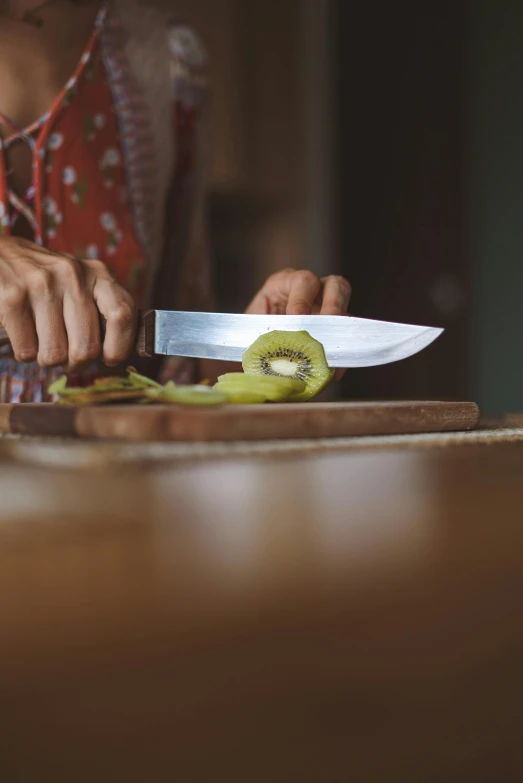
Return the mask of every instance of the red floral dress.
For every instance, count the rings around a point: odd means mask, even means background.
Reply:
[[[3,123],[13,130],[13,134],[0,143],[0,234],[16,233],[16,223],[23,216],[32,228],[35,241],[54,251],[71,254],[79,258],[97,258],[109,266],[119,281],[133,296],[138,305],[142,303],[146,274],[146,255],[138,234],[130,205],[130,191],[124,158],[119,120],[99,43],[99,36],[107,12],[102,8],[90,39],[75,71],[47,114],[31,128],[20,129],[6,117],[0,116]],[[46,388],[58,371],[43,371],[35,365],[19,365],[11,358],[0,355],[0,401],[39,401],[47,399]],[[28,143],[33,151],[33,183],[23,198],[9,189],[4,152],[10,144]],[[174,118],[181,134],[180,151],[184,149],[183,137],[195,132],[195,108],[181,103],[175,107]],[[191,165],[191,155],[187,154],[177,165],[183,175]],[[186,138],[185,149],[191,150]]]

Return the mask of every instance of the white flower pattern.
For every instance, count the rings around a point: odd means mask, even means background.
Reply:
[[[116,221],[113,214],[107,212],[102,214],[100,219],[102,227],[107,231],[110,232],[114,231],[116,228]]]
[[[77,175],[75,170],[72,166],[68,166],[63,170],[62,177],[62,182],[66,185],[74,185],[77,179]]]
[[[48,140],[47,145],[48,149],[55,151],[59,149],[63,145],[64,138],[63,134],[58,132],[54,132],[56,133],[51,134]]]
[[[114,167],[119,165],[121,161],[120,152],[115,148],[110,148],[106,150],[106,151],[102,159],[101,164],[102,167],[110,166]]]
[[[50,239],[55,239],[57,235],[57,230],[63,221],[63,215],[59,210],[56,202],[51,196],[46,196],[42,202],[42,206],[44,214],[44,224],[46,236]]]
[[[55,200],[50,196],[46,196],[42,202],[42,207],[45,215],[49,216],[53,216],[57,214],[58,210],[57,204]]]
[[[101,221],[102,227],[108,232],[107,240],[106,251],[109,256],[114,256],[123,238],[123,232],[118,228],[116,220],[113,214],[107,212],[102,214]]]
[[[114,186],[115,178],[115,169],[121,165],[121,156],[119,150],[113,147],[106,150],[100,162],[100,168],[103,175],[105,186],[109,189]]]

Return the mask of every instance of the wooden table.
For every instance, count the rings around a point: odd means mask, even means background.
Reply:
[[[115,459],[102,471],[52,467],[0,457],[0,771],[5,783],[184,783],[192,781],[239,783],[360,783],[511,783],[523,778],[523,443],[435,448],[209,460],[186,465],[152,461],[122,465]]]

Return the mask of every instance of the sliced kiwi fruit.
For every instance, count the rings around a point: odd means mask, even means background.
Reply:
[[[134,367],[128,367],[127,370],[128,376],[127,381],[137,388],[151,388],[160,389],[164,387],[158,382],[140,374],[137,371]]]
[[[143,395],[143,390],[133,385],[127,378],[115,377],[104,377],[96,379],[91,386],[83,387],[67,387],[67,376],[63,376],[49,386],[48,391],[50,395],[57,396],[62,404],[78,405],[105,404],[120,402],[128,402],[140,399]]]
[[[220,392],[226,395],[229,403],[234,405],[253,404],[265,404],[268,400],[267,396],[263,393],[251,391],[247,389],[235,389],[234,386],[226,383],[217,383],[214,387],[215,391]]]
[[[266,401],[277,402],[285,401],[290,398],[292,394],[299,394],[305,390],[305,385],[302,381],[293,378],[276,376],[247,374],[243,373],[228,373],[218,378],[218,382],[221,387],[229,392],[248,393],[253,393],[263,395]]]
[[[273,331],[259,337],[244,353],[242,362],[245,374],[267,378],[280,378],[300,381],[305,387],[291,393],[288,401],[307,401],[318,395],[332,380],[335,372],[328,366],[323,346],[306,331]]]
[[[61,404],[76,405],[99,405],[119,402],[158,403],[204,406],[227,404],[229,400],[228,396],[207,386],[200,385],[194,386],[176,386],[171,380],[164,386],[146,377],[139,374],[132,368],[128,368],[128,377],[103,377],[95,380],[91,386],[85,387],[68,387],[66,375],[60,378],[49,387],[49,393],[58,397]]]
[[[144,390],[145,395],[151,400],[157,402],[171,404],[177,404],[191,406],[210,406],[227,404],[229,400],[226,394],[209,387],[200,385],[177,386],[169,384],[160,389],[149,388]]]

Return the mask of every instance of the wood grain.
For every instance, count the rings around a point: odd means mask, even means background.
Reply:
[[[76,422],[77,410],[70,406],[60,406],[41,404],[31,404],[28,408],[23,404],[17,405],[7,405],[8,411],[8,420],[9,432],[13,434],[28,434],[72,436],[76,436]],[[5,406],[0,404],[0,428],[2,421],[2,410]]]
[[[523,694],[521,596],[523,592],[523,444],[409,452],[388,451],[272,460],[221,460],[190,466],[108,464],[103,475],[2,462],[0,472],[0,747],[2,779],[24,783],[130,783],[187,781],[227,783],[455,783],[510,783],[523,780]]]
[[[0,433],[12,433],[11,416],[13,405],[7,404],[0,404]]]
[[[36,404],[13,406],[0,406],[0,432],[17,434],[50,435],[104,439],[205,442],[220,441],[240,441],[338,437],[470,430],[478,426],[479,410],[475,403],[427,402],[278,404],[255,406],[230,406],[208,409],[173,406],[93,406],[78,408]]]

